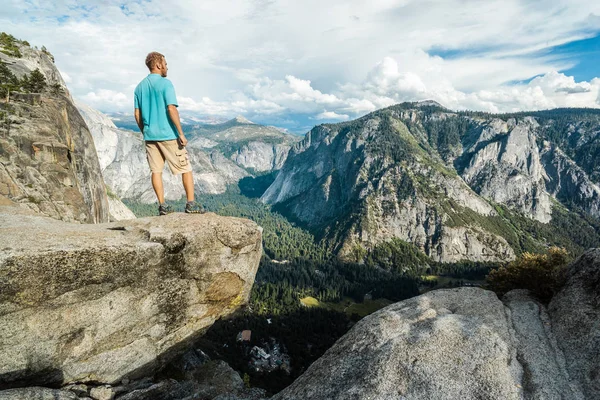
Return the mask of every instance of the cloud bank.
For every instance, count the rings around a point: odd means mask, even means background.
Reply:
[[[566,56],[552,52],[556,46],[600,35],[600,4],[579,0],[538,1],[514,0],[463,1],[459,0],[344,0],[290,2],[285,0],[219,0],[162,2],[153,0],[133,1],[26,1],[8,0],[0,16],[2,29],[37,46],[44,45],[52,52],[74,95],[100,110],[131,112],[133,87],[147,74],[143,61],[149,51],[157,50],[166,54],[170,66],[169,76],[177,90],[182,112],[228,117],[241,113],[258,122],[277,124],[298,131],[320,122],[347,120],[398,102],[432,99],[452,109],[467,109],[497,112],[566,107],[599,107],[600,82],[598,78],[582,80],[564,73],[582,60],[577,54]]]

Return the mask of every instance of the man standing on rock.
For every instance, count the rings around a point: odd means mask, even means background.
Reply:
[[[187,201],[185,208],[185,213],[204,213],[202,206],[194,202],[194,187],[192,171],[186,146],[187,142],[181,126],[178,110],[178,105],[173,84],[166,78],[168,69],[165,56],[157,52],[152,52],[147,55],[145,63],[151,73],[137,85],[134,94],[134,113],[137,124],[144,137],[148,162],[152,173],[152,185],[159,202],[159,215],[165,215],[173,211],[172,207],[165,203],[162,173],[166,160],[173,175],[182,174],[182,181],[186,193]]]

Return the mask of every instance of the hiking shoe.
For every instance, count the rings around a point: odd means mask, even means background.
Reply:
[[[165,203],[166,204],[159,205],[159,216],[166,215],[170,213],[174,212],[173,208],[169,205]]]
[[[206,213],[205,212],[205,211],[201,204],[194,202],[187,202],[185,208],[185,213],[200,214]]]

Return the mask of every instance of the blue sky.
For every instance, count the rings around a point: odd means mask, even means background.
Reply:
[[[37,46],[45,45],[52,53],[74,97],[105,112],[131,112],[133,87],[147,74],[143,61],[147,52],[155,50],[165,54],[169,63],[169,78],[175,83],[183,115],[226,119],[241,114],[254,121],[284,127],[300,134],[317,124],[352,119],[397,102],[433,99],[452,109],[470,109],[497,112],[568,107],[599,107],[600,83],[600,2],[577,0],[372,0],[368,2],[355,0],[225,0],[127,1],[99,0],[77,1],[7,0],[0,11],[0,28]]]
[[[566,44],[548,49],[548,54],[558,57],[562,57],[575,63],[574,67],[561,71],[568,75],[573,76],[576,81],[590,81],[596,77],[600,76],[600,34],[588,39],[574,41]]]

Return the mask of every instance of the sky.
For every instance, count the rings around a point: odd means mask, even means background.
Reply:
[[[399,102],[432,99],[451,109],[499,112],[525,111],[563,107],[600,107],[600,2],[585,0],[259,0],[88,1],[4,0],[0,12],[0,29],[39,47],[47,46],[74,97],[104,112],[132,113],[134,88],[148,73],[144,63],[146,54],[153,50],[165,54],[182,115],[225,119],[241,115],[253,121],[303,133],[319,123],[346,121]]]

